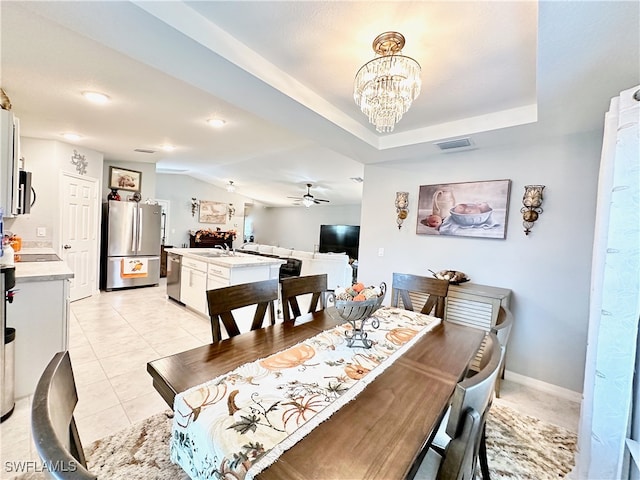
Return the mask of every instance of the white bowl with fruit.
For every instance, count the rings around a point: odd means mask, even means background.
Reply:
[[[493,210],[487,203],[483,202],[483,203],[472,204],[464,203],[458,204],[450,210],[451,219],[456,223],[462,226],[476,226],[484,224],[488,221]]]

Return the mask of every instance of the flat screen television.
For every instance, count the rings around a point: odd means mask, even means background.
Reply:
[[[321,225],[320,230],[319,253],[347,253],[351,259],[358,259],[359,238],[360,226],[346,225]]]

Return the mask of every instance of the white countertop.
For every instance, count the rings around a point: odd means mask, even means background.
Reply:
[[[64,261],[47,261],[45,262],[15,262],[16,283],[43,281],[60,280],[68,279],[74,276],[73,272]],[[39,254],[43,253],[52,254],[56,253],[53,249],[47,248],[23,248],[16,254]]]
[[[260,266],[275,265],[280,265],[286,263],[286,261],[278,258],[273,258],[235,252],[233,255],[209,256],[207,255],[219,253],[221,249],[207,248],[169,248],[164,251],[195,259],[219,266],[230,268],[236,268]]]

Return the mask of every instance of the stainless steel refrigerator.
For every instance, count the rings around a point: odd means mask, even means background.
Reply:
[[[101,288],[108,291],[113,289],[154,285],[159,284],[160,272],[161,214],[161,206],[144,204],[128,201],[108,201],[103,204],[101,271]]]

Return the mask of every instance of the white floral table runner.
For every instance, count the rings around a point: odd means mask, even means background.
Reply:
[[[245,364],[226,374],[176,395],[174,402],[174,416],[170,448],[172,461],[182,467],[192,479],[252,478],[275,461],[282,454],[359,393],[381,373],[425,334],[441,322],[438,318],[391,307],[383,307],[373,315],[381,321],[378,329],[367,327],[368,338],[374,342],[370,349],[347,347],[344,332],[352,327],[347,323],[321,333],[294,346],[262,359]]]

